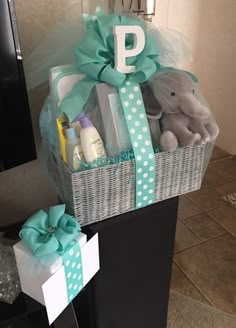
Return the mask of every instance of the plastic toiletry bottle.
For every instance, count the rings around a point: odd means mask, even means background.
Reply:
[[[71,128],[74,128],[76,133],[77,137],[80,137],[80,129],[81,131],[80,122],[78,121],[73,121],[73,122],[69,124],[70,129]]]
[[[87,163],[91,163],[97,159],[102,157],[106,157],[106,154],[103,142],[97,130],[89,119],[89,118],[85,116],[79,119],[81,127],[80,135],[81,143],[85,159]]]
[[[68,128],[68,122],[66,116],[63,114],[56,119],[56,120],[58,136],[59,140],[60,152],[62,158],[65,163],[66,163],[66,140],[65,129]]]
[[[80,167],[80,161],[85,161],[81,144],[80,139],[77,137],[76,132],[74,128],[69,128],[65,130],[66,134],[66,158],[68,167],[72,170],[78,170]]]

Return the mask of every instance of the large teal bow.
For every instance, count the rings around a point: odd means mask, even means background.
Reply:
[[[75,239],[80,231],[80,227],[79,223],[75,219],[75,218],[65,213],[65,205],[56,205],[58,206],[51,207],[48,214],[42,210],[38,211],[27,220],[24,224],[19,234],[21,238],[25,243],[32,251],[36,257],[40,257],[48,255],[52,253],[57,252],[62,255],[67,245],[73,240]]]
[[[75,52],[76,64],[81,73],[85,73],[86,77],[77,83],[61,102],[60,107],[60,111],[66,113],[71,122],[82,110],[88,99],[92,89],[98,83],[105,82],[118,87],[122,85],[126,79],[126,75],[119,72],[114,68],[114,43],[113,26],[122,25],[138,25],[142,26],[142,22],[136,19],[129,17],[117,15],[100,15],[88,29],[83,38],[75,48]],[[142,83],[148,80],[160,67],[156,45],[152,32],[150,30],[145,37],[145,49],[137,56],[131,57],[127,59],[127,64],[136,66],[136,71],[130,74],[137,83]],[[128,34],[126,38],[126,48],[129,49],[133,47],[133,36]]]

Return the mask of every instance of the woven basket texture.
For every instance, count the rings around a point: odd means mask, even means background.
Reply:
[[[49,172],[55,184],[62,202],[66,203],[67,207],[67,212],[76,217],[82,226],[97,222],[105,219],[110,218],[135,209],[135,179],[134,160],[130,160],[119,164],[114,164],[75,173],[72,173],[62,161],[58,161],[52,152],[49,157],[48,166]],[[164,152],[155,154],[156,162],[156,176],[155,203],[163,200],[190,192],[200,188],[203,175],[211,154],[213,145],[207,145],[205,146],[193,146],[180,148],[173,152]]]

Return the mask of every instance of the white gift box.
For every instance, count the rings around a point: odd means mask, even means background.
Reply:
[[[49,322],[50,325],[60,314],[64,310],[68,304],[68,300],[66,280],[63,262],[62,258],[58,254],[50,255],[41,259],[35,257],[29,248],[27,248],[23,241],[21,241],[14,245],[14,249],[21,286],[22,291],[40,303],[46,306]],[[82,287],[84,287],[96,273],[100,269],[99,258],[98,233],[87,242],[87,236],[81,232],[78,236],[77,241],[81,250],[82,271],[83,275],[82,283]]]

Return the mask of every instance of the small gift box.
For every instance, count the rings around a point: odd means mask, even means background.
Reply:
[[[14,249],[20,280],[22,291],[46,307],[50,325],[90,280],[96,273],[99,269],[98,234],[87,242],[87,236],[81,232],[78,222],[72,217],[64,213],[65,207],[63,204],[50,208],[49,213],[42,211],[35,213],[23,226],[20,236],[23,240],[14,245]]]

